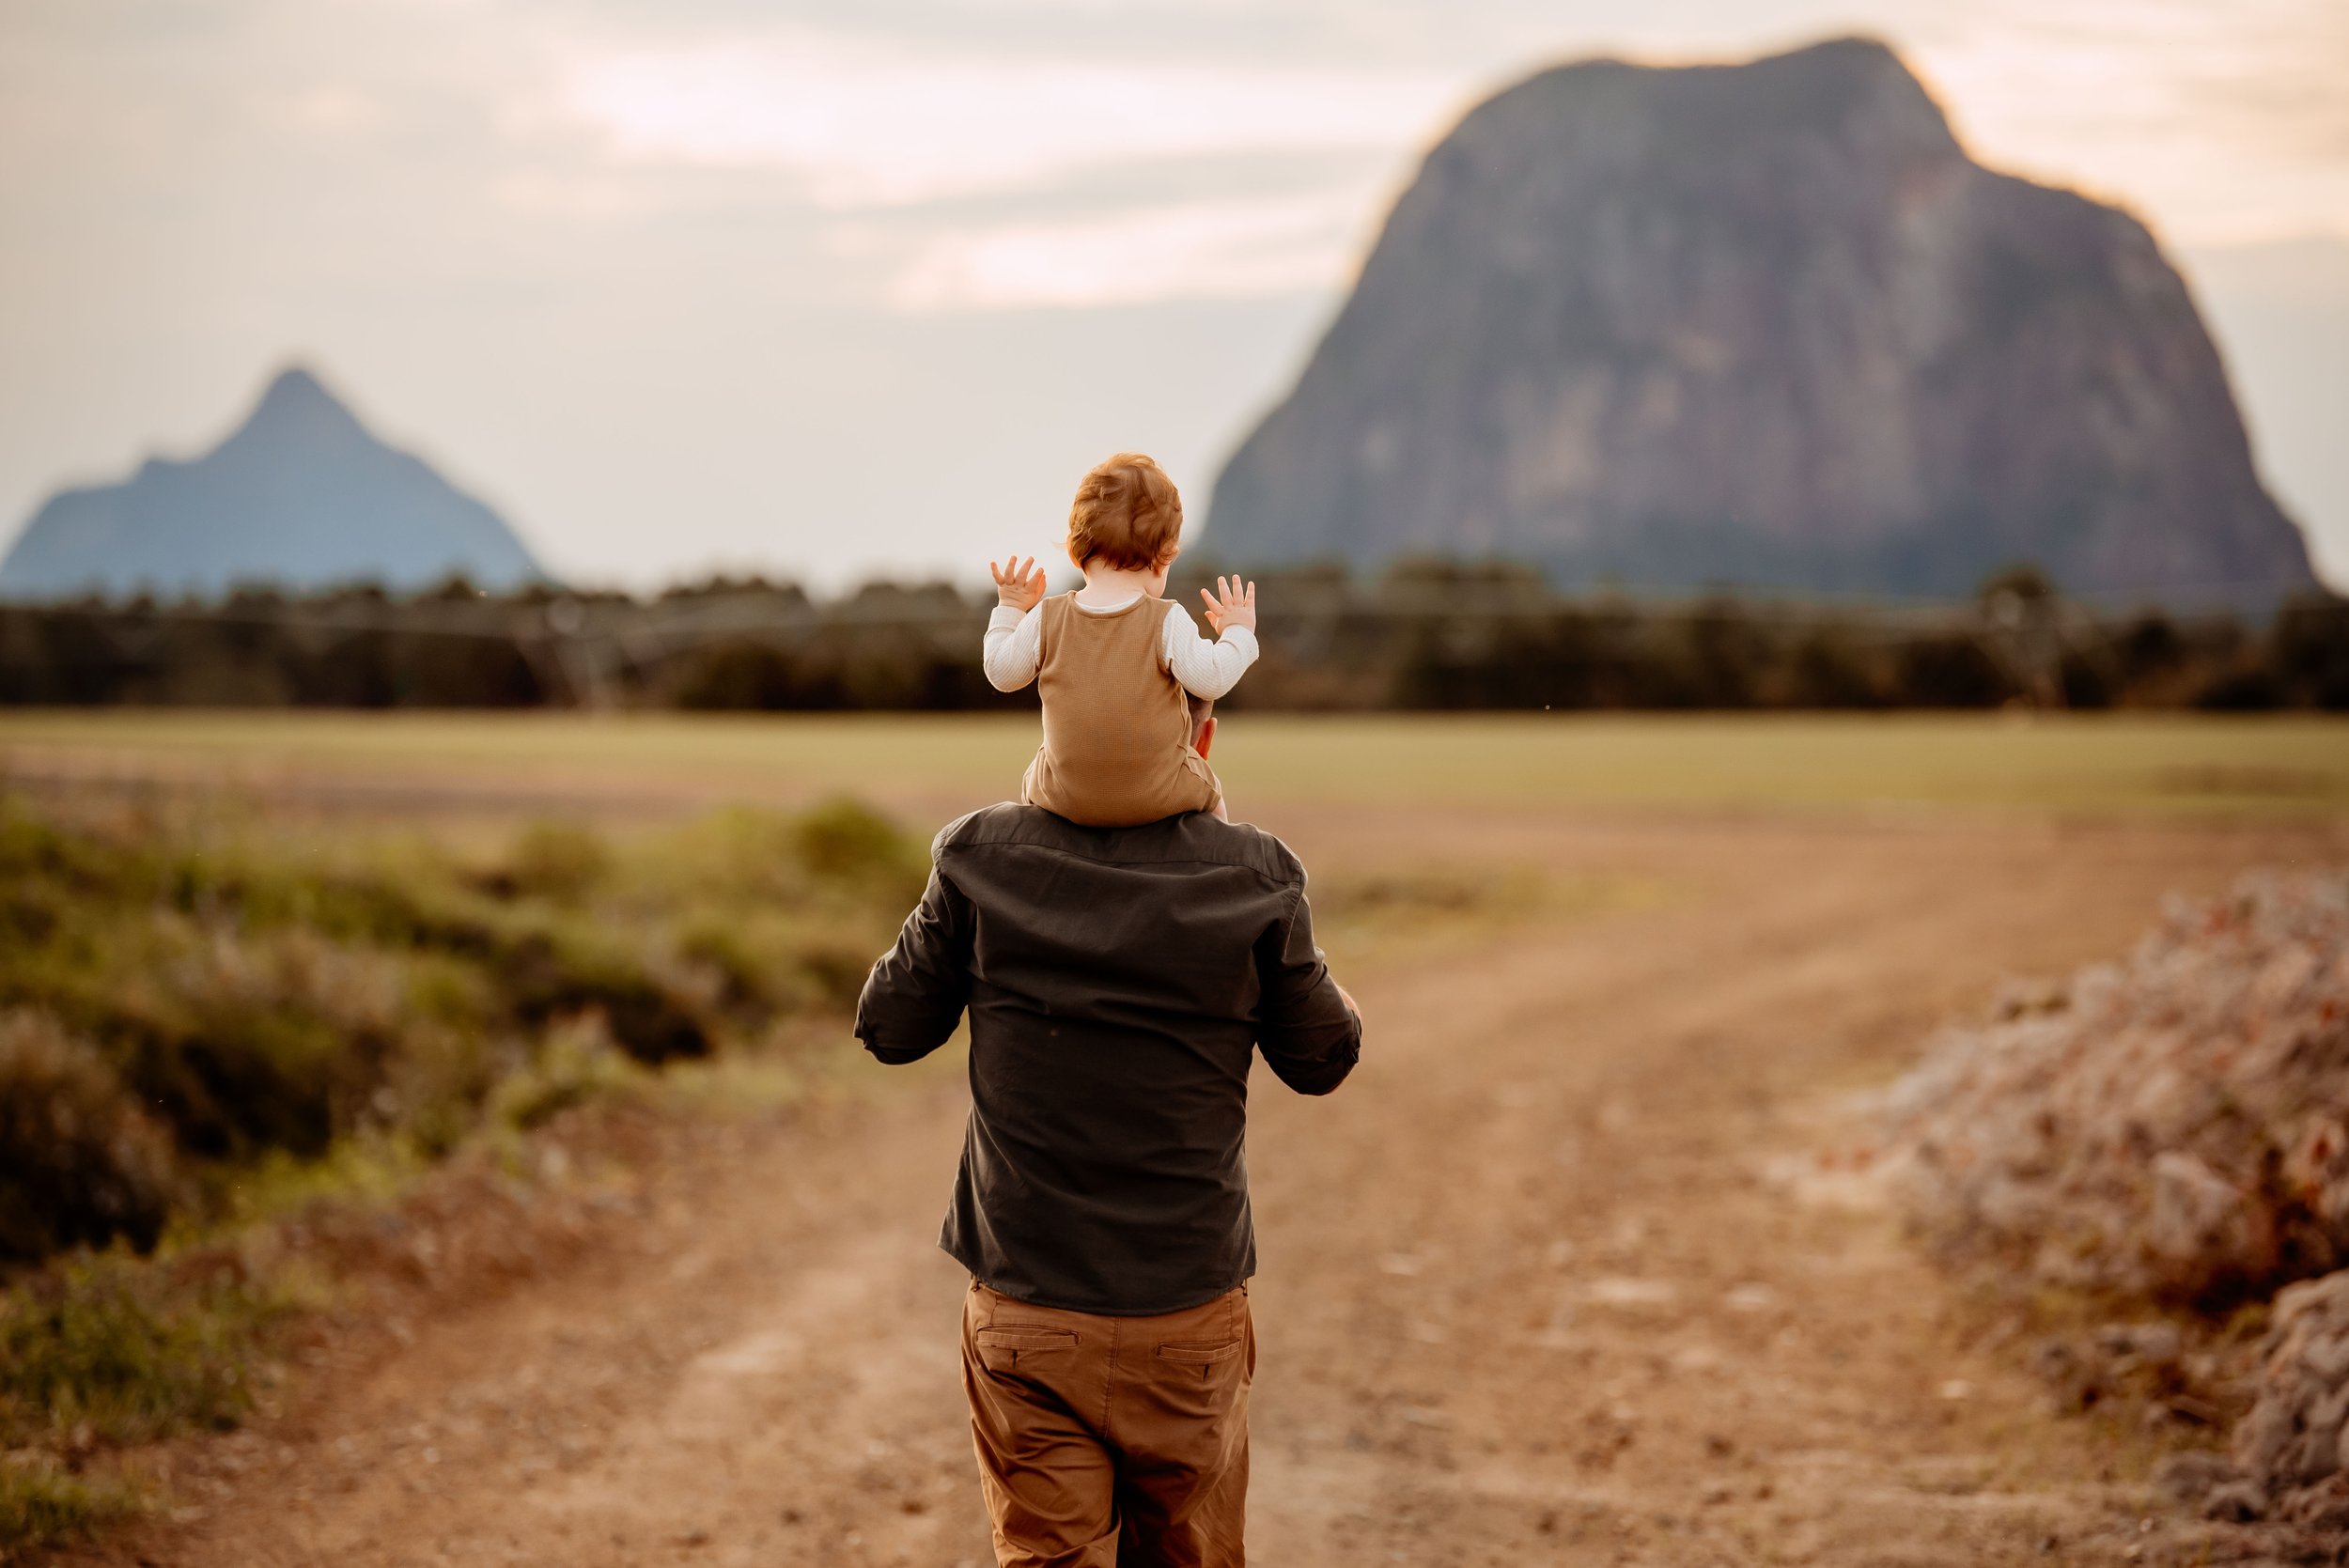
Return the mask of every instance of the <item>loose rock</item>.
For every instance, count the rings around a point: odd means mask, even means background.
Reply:
[[[2225,899],[2175,905],[2125,964],[2094,966],[1987,1023],[1950,1032],[1893,1093],[1890,1121],[1912,1200],[1939,1234],[1956,1246],[1993,1252],[2051,1282],[2203,1306],[2262,1296],[2280,1284],[2349,1266],[2349,875],[2249,877]]]
[[[2349,1269],[2288,1288],[2278,1296],[2254,1406],[2234,1433],[2234,1463],[2283,1516],[2303,1522],[2349,1514]]]

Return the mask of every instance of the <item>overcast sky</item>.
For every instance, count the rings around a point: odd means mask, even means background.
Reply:
[[[373,424],[500,506],[559,574],[645,587],[724,566],[844,582],[867,575],[971,574],[988,551],[1047,549],[1081,469],[1120,445],[1158,452],[1203,514],[1216,465],[1298,367],[1416,158],[1478,98],[1541,66],[1602,51],[1652,60],[1733,57],[1860,29],[1903,48],[1983,161],[2125,203],[2149,220],[2205,289],[2277,488],[2349,582],[2349,463],[2329,436],[2349,414],[2349,7],[2339,0],[1654,0],[1642,7],[1509,0],[7,0],[0,31],[0,542],[61,482],[115,478],[148,451],[191,454],[226,430],[280,363],[309,363]]]

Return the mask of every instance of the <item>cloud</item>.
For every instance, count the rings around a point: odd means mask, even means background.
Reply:
[[[573,63],[560,96],[568,112],[603,132],[620,157],[640,163],[774,168],[798,178],[811,200],[837,210],[1019,191],[1072,173],[1134,162],[1221,153],[1293,153],[1410,147],[1463,101],[1471,83],[1455,76],[1394,70],[1279,70],[1195,64],[910,54],[843,36],[805,33],[756,41],[601,53]]]
[[[871,479],[912,429],[940,454],[933,508],[982,531],[1025,526],[1095,446],[1143,442],[1201,472],[1288,375],[1414,160],[1477,95],[1560,58],[1730,59],[1856,27],[1883,33],[1922,66],[1970,143],[1992,163],[2127,199],[2179,244],[2344,228],[2349,209],[2349,4],[2313,0],[1676,0],[1633,8],[1584,0],[7,0],[0,4],[0,511],[1,534],[63,475],[109,473],[143,444],[202,445],[265,367],[299,345],[350,382],[392,428],[451,458],[545,534],[566,570],[654,582],[692,559],[761,560],[837,575],[956,559],[971,541],[941,530],[907,554],[905,496]],[[1078,388],[1100,330],[1137,334],[1164,374]]]
[[[1345,276],[1357,254],[1362,200],[1357,192],[1329,192],[1254,200],[1185,203],[1055,223],[1012,224],[948,233],[931,239],[897,274],[886,296],[895,308],[914,313],[1136,303],[1165,300],[1250,297],[1325,288]]]
[[[2233,0],[2224,8],[2189,0],[2076,0],[2051,8],[2039,0],[1985,0],[1983,5],[1932,19],[1911,52],[1952,112],[1961,134],[1993,165],[2078,188],[2154,215],[2166,235],[2191,242],[2224,242],[2334,226],[2349,207],[2349,99],[2340,85],[2349,73],[2349,14],[2333,0]]]

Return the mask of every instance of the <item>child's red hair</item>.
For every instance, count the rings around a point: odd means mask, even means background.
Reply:
[[[1181,501],[1176,487],[1154,460],[1144,454],[1126,452],[1113,455],[1088,472],[1079,485],[1068,520],[1067,554],[1080,568],[1096,559],[1107,567],[1148,571],[1167,564],[1176,552],[1182,523]]]

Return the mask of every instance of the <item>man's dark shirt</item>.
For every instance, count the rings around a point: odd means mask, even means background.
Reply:
[[[1110,1315],[1156,1315],[1209,1301],[1252,1275],[1255,1260],[1243,1154],[1247,1081],[1254,1048],[1289,1088],[1315,1095],[1334,1090],[1356,1063],[1361,1030],[1313,940],[1301,864],[1281,842],[1258,830],[1194,813],[1135,828],[1086,829],[1034,807],[997,805],[952,823],[933,845],[934,868],[923,899],[868,980],[858,1008],[857,1035],[882,1063],[910,1063],[944,1043],[968,1007],[972,1111],[941,1246],[983,1282],[1020,1301]]]

